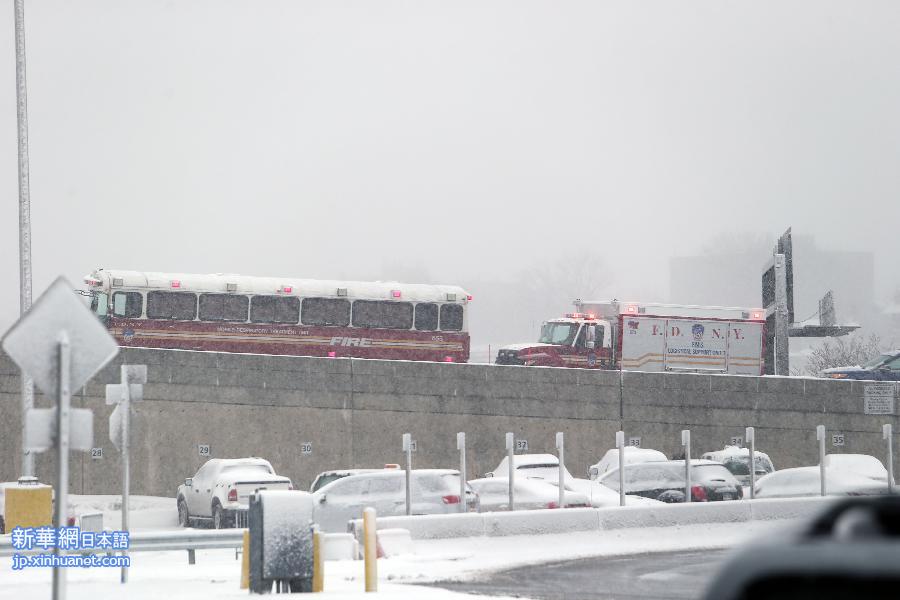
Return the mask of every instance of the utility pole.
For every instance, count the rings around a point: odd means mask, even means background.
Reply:
[[[32,302],[31,231],[27,107],[24,13],[24,0],[14,0],[15,33],[18,153],[19,215],[19,234],[20,250],[19,254],[20,278],[20,318],[30,309]],[[34,385],[31,378],[21,371],[22,451],[21,473],[25,476],[34,476],[34,458],[30,451],[26,449],[24,432],[26,416],[33,407],[34,401]]]

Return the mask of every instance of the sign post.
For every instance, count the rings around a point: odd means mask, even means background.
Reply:
[[[509,511],[514,511],[514,486],[515,470],[514,459],[515,443],[514,434],[511,432],[507,432],[505,440],[508,460],[508,497]]]
[[[558,451],[558,460],[559,464],[558,471],[559,500],[558,504],[559,508],[565,508],[565,484],[564,441],[564,432],[556,432],[556,448]]]
[[[682,440],[682,444],[684,448],[685,462],[685,502],[690,503],[692,499],[691,488],[692,490],[691,471],[691,439],[690,430],[682,430],[681,434]]]
[[[745,439],[749,445],[750,482],[750,499],[755,499],[755,475],[756,471],[755,458],[755,427],[746,427],[745,434]]]
[[[826,454],[825,443],[825,425],[818,425],[816,431],[816,436],[819,446],[819,458],[820,474],[821,496],[826,496],[826,479],[825,458]]]
[[[466,492],[467,488],[466,465],[466,437],[464,432],[457,432],[457,448],[459,452],[460,464],[460,512],[467,512]]]
[[[107,384],[106,389],[106,404],[117,404],[116,408],[110,418],[110,440],[121,450],[123,473],[122,514],[122,530],[129,531],[130,481],[130,458],[129,454],[131,402],[142,400],[143,396],[143,385],[147,380],[147,365],[121,365],[121,384]],[[122,584],[127,582],[127,567],[122,567],[120,580]]]
[[[888,474],[888,490],[889,494],[893,494],[894,488],[893,452],[892,449],[892,424],[883,424],[883,437],[886,441],[887,449],[886,463]]]
[[[626,501],[625,484],[625,458],[624,454],[625,448],[625,436],[623,431],[618,431],[616,434],[616,445],[618,452],[618,460],[619,472],[618,476],[619,480],[620,502],[620,506],[625,506]]]
[[[411,510],[411,477],[412,461],[411,457],[412,451],[412,442],[410,433],[404,433],[402,437],[402,450],[404,451],[406,460],[405,473],[405,493],[406,515],[408,516],[412,514]]]
[[[30,376],[38,388],[57,402],[56,409],[30,409],[25,416],[24,445],[31,451],[43,452],[54,446],[58,453],[55,524],[56,530],[67,525],[68,455],[70,449],[89,451],[93,444],[93,423],[91,410],[71,408],[71,390],[79,388],[118,352],[118,346],[102,325],[72,292],[74,288],[62,277],[58,277],[27,313],[18,320],[5,334],[0,345],[26,376]],[[65,569],[53,567],[53,599],[65,599]],[[55,545],[54,554],[60,554],[60,547]]]

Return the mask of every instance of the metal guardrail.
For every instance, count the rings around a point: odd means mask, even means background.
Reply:
[[[169,551],[188,550],[189,560],[193,565],[193,552],[197,550],[210,549],[242,549],[244,529],[203,530],[188,529],[180,530],[148,531],[130,532],[128,552],[155,551]],[[15,554],[39,554],[52,552],[52,549],[35,548],[25,551],[17,550],[12,547],[11,535],[0,535],[0,556],[11,556]],[[66,552],[66,554],[108,553],[112,554],[120,552],[108,549],[92,548]]]

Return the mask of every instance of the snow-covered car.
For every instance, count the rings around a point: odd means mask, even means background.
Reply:
[[[815,496],[821,495],[820,466],[809,466],[778,470],[757,480],[754,492],[756,498]],[[826,494],[832,496],[850,496],[883,495],[888,493],[886,480],[875,479],[862,474],[858,474],[840,467],[826,467]]]
[[[233,527],[239,521],[243,521],[248,509],[250,496],[260,490],[289,490],[293,488],[290,478],[277,475],[269,462],[261,458],[219,459],[213,458],[204,463],[193,477],[185,479],[184,483],[177,488],[176,498],[180,526],[188,527],[199,522],[211,523],[215,529]]]
[[[406,515],[405,492],[405,470],[380,470],[375,472],[347,476],[336,480],[322,487],[313,494],[315,521],[324,532],[346,532],[350,520],[362,518],[363,508],[374,507],[379,517]],[[459,513],[460,474],[457,470],[437,469],[420,469],[411,471],[411,493],[412,515]],[[465,502],[467,512],[478,511],[478,501],[476,493],[467,486]]]
[[[383,469],[363,468],[361,469],[343,469],[326,471],[317,475],[310,486],[310,494],[323,487],[331,482],[348,476],[374,472],[381,472]],[[400,469],[398,464],[385,465],[384,469],[396,469]]]
[[[559,477],[559,462],[557,456],[550,454],[524,454],[514,456],[514,463],[516,470],[516,479],[523,478],[541,479],[554,486],[558,487]],[[576,478],[571,475],[568,470],[564,468],[564,483],[567,491],[581,494],[586,497],[593,507],[618,506],[620,502],[618,493],[611,492],[608,488],[590,480]],[[508,477],[508,457],[505,457],[493,472],[485,474],[485,477]],[[634,496],[626,499],[626,505],[651,503],[651,500]]]
[[[546,509],[559,507],[559,488],[540,479],[516,478],[514,483],[515,505],[517,510]],[[509,509],[509,479],[501,477],[492,477],[470,480],[468,483],[478,495],[480,512],[504,511]],[[580,493],[567,491],[565,495],[566,508],[583,507],[591,507],[590,500],[584,495]]]
[[[750,486],[750,467],[749,448],[726,445],[723,450],[705,453],[700,457],[703,459],[722,463],[743,486]],[[754,450],[755,475],[757,479],[775,470],[773,463],[766,453]]]
[[[552,454],[522,454],[514,456],[514,466],[517,474],[526,477],[533,477],[543,479],[558,479],[559,458]],[[483,477],[508,477],[509,469],[509,462],[508,457],[504,457],[492,472],[485,473]],[[566,469],[565,474],[566,479],[571,478],[571,474]]]
[[[897,349],[884,353],[862,365],[839,367],[826,369],[820,373],[820,377],[839,379],[871,380],[882,381],[900,381],[900,349]]]
[[[673,460],[673,461],[640,463],[626,466],[625,473],[625,488],[627,493],[670,503],[685,502],[685,460]],[[695,458],[691,463],[691,502],[700,502],[735,500],[743,498],[743,488],[723,464]],[[614,491],[619,492],[619,469],[613,469],[597,480]]]
[[[825,467],[831,469],[839,469],[849,471],[859,475],[884,482],[886,482],[888,474],[887,470],[879,459],[871,455],[857,454],[828,454],[825,458]]]
[[[668,459],[665,454],[657,450],[646,448],[640,448],[632,446],[626,446],[624,449],[624,460],[626,465],[650,462],[667,461]],[[604,455],[599,462],[588,468],[589,478],[595,480],[612,469],[618,468],[619,464],[619,453],[618,449],[609,449]]]

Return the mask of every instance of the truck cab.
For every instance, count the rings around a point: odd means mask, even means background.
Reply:
[[[597,368],[612,368],[613,362],[612,341],[614,337],[610,321],[598,318],[594,314],[582,313],[568,313],[565,317],[551,319],[543,323],[538,342],[529,344],[517,344],[505,346],[498,351],[496,364],[511,365]]]

